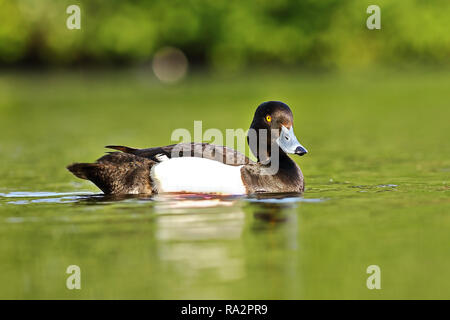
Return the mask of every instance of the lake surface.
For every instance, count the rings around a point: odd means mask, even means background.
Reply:
[[[194,73],[182,84],[168,86],[160,84],[145,70],[114,72],[68,72],[0,73],[0,299],[82,298],[195,299],[351,299],[450,298],[450,148],[449,143],[450,93],[450,74],[446,71],[385,72],[380,71],[355,74],[304,74],[295,70],[283,72],[260,72],[230,77]],[[305,194],[258,197],[223,197],[184,195],[109,197],[103,195],[90,183],[72,176],[64,167],[73,162],[90,162],[103,155],[105,145],[120,144],[143,148],[171,144],[171,134],[175,128],[193,129],[194,120],[203,120],[203,129],[247,129],[257,105],[264,100],[281,100],[290,105],[294,113],[296,135],[309,152],[305,157],[293,157],[301,167],[307,181]],[[81,290],[67,290],[68,265],[78,265],[81,269]],[[378,265],[381,270],[381,290],[369,290],[366,285],[369,265]]]

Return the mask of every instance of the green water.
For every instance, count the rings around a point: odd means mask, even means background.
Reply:
[[[346,298],[450,298],[450,168],[449,117],[450,74],[446,71],[384,72],[337,75],[302,74],[296,71],[271,73],[259,72],[227,78],[196,73],[179,85],[168,86],[159,83],[146,70],[114,72],[42,72],[26,73],[2,72],[0,79],[0,298],[14,299],[143,298],[273,299]],[[73,161],[93,161],[104,153],[103,145],[113,144],[146,147],[171,144],[171,132],[177,128],[193,129],[193,120],[202,120],[204,129],[248,128],[256,106],[264,100],[280,100],[289,104],[294,111],[296,136],[311,153],[296,159],[305,174],[306,191],[303,197],[256,199],[179,198],[171,197],[110,199],[98,195],[98,190],[88,182],[76,178],[64,169]],[[66,285],[66,267],[77,264],[81,269],[81,290],[67,290]],[[366,267],[377,264],[381,269],[381,290],[368,290]]]

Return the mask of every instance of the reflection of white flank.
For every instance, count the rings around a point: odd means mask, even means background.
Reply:
[[[166,207],[165,214],[159,214],[155,221],[157,226],[155,234],[158,246],[158,255],[161,260],[166,262],[174,270],[193,281],[203,278],[206,271],[211,276],[215,275],[219,281],[230,281],[245,278],[244,257],[242,242],[242,237],[246,216],[239,205],[234,201],[221,201],[227,204],[234,204],[235,207],[224,209],[220,207],[203,207],[212,204],[212,200],[182,201],[185,208],[165,206],[160,207],[164,202],[156,202],[154,207],[159,207],[158,212],[163,212]],[[194,207],[188,206],[195,202]]]
[[[155,212],[164,212],[165,210],[169,210],[172,212],[177,209],[203,208],[220,207],[225,207],[232,206],[234,202],[226,202],[219,199],[213,199],[209,200],[189,200],[175,201],[168,203],[161,203],[155,205]]]
[[[195,157],[181,157],[179,158],[174,158],[164,161],[152,167],[151,174],[152,179],[158,192],[181,192],[204,193],[225,194],[234,195],[245,194],[246,190],[241,177],[241,166],[233,166],[224,164],[218,161]]]
[[[201,242],[195,243],[178,243],[171,246],[167,245],[162,248],[162,259],[173,264],[171,266],[186,278],[196,281],[204,277],[206,271],[210,277],[215,274],[220,281],[232,281],[241,279],[245,277],[245,273],[244,262],[242,258],[242,251],[222,244],[207,243]]]
[[[185,209],[185,214],[175,214],[161,215],[157,217],[158,228],[156,232],[157,239],[162,240],[174,240],[178,241],[199,240],[211,240],[234,239],[239,239],[243,231],[244,215],[243,211],[235,211],[224,213],[215,212],[211,213],[206,212],[197,209],[195,213],[187,214]]]

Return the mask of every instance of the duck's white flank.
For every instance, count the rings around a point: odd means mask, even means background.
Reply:
[[[163,161],[153,166],[150,174],[153,181],[158,192],[179,192],[202,193],[229,194],[237,195],[246,193],[246,189],[243,183],[240,170],[242,166],[235,166],[227,165],[217,161],[203,158],[193,157],[179,157],[181,158],[161,159]]]

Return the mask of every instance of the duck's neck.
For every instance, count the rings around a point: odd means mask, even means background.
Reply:
[[[273,175],[283,175],[287,174],[292,175],[300,170],[299,169],[296,163],[279,147],[278,154],[272,153],[268,159],[267,157],[265,162],[258,159],[258,163],[265,167],[269,170],[273,170]]]

